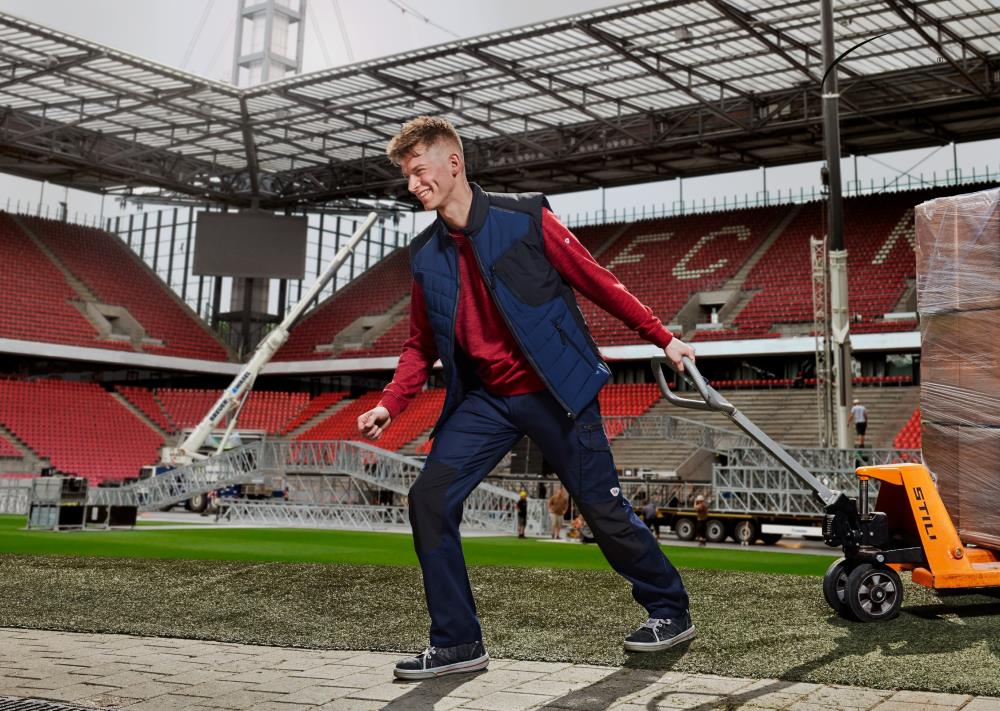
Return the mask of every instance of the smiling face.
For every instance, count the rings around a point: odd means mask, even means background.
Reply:
[[[456,147],[443,140],[439,140],[429,146],[420,142],[399,162],[403,176],[408,180],[408,189],[421,203],[425,210],[441,210],[447,205],[457,186],[464,178],[462,158]]]

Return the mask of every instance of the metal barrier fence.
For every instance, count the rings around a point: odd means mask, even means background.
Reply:
[[[32,479],[0,479],[0,514],[20,514],[27,515],[32,487]]]

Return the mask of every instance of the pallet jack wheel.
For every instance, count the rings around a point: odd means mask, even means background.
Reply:
[[[887,566],[861,563],[848,574],[845,592],[847,602],[854,616],[861,622],[870,622],[890,620],[898,615],[903,599],[903,590],[900,577],[896,571]]]
[[[826,571],[823,581],[823,591],[826,602],[838,615],[846,619],[856,619],[851,610],[846,597],[847,580],[854,565],[844,558],[840,558],[833,562]]]

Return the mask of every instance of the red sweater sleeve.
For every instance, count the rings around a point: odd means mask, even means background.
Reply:
[[[379,405],[386,407],[393,419],[403,412],[412,400],[420,391],[427,379],[431,368],[438,356],[432,330],[428,318],[422,290],[414,280],[411,288],[410,317],[410,336],[404,344],[393,379],[384,389]]]
[[[646,340],[664,349],[674,337],[649,308],[640,302],[610,271],[599,265],[589,252],[570,231],[551,211],[543,208],[542,224],[545,250],[549,261],[570,285],[595,304],[618,319]]]

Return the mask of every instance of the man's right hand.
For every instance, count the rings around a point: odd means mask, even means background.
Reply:
[[[376,407],[360,415],[357,422],[359,432],[370,439],[376,440],[380,438],[385,429],[390,425],[391,419],[389,411],[384,406],[376,406]]]

